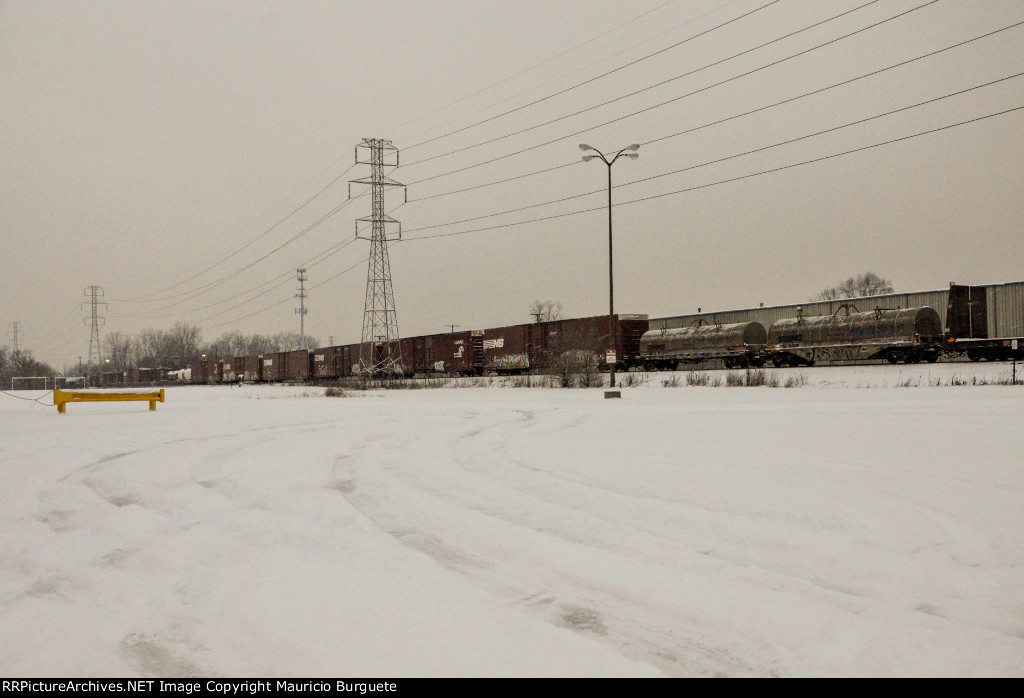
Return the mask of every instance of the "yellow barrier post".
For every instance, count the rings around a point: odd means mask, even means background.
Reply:
[[[66,405],[70,402],[134,401],[148,401],[150,411],[156,411],[156,401],[165,402],[165,391],[161,388],[159,392],[145,393],[103,393],[72,391],[63,391],[55,389],[53,393],[54,403],[57,407],[60,414],[66,413]]]

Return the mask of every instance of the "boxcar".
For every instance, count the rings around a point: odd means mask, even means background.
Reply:
[[[267,382],[282,381],[301,381],[310,378],[311,353],[307,350],[295,350],[292,351],[264,354],[262,361],[262,380]]]
[[[204,360],[191,363],[191,382],[194,384],[213,383],[217,383],[221,382],[221,365],[220,361],[212,360]]]
[[[478,353],[474,354],[474,337],[472,332],[464,331],[415,337],[402,340],[402,362],[405,373],[409,375],[418,374],[449,374],[470,375],[478,371],[482,366],[482,356]]]
[[[594,317],[531,323],[483,330],[481,346],[483,370],[501,373],[520,373],[529,369],[544,370],[550,368],[557,358],[567,352],[587,351],[597,358],[602,369],[607,368],[606,352],[609,348],[609,316]],[[616,368],[624,370],[640,364],[640,338],[648,328],[647,315],[616,315],[614,340]]]

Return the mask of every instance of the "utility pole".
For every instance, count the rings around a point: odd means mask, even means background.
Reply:
[[[451,329],[451,333],[454,333],[455,328],[460,326],[456,324],[450,324],[448,325]]]
[[[12,358],[16,359],[20,353],[19,334],[21,330],[21,325],[19,321],[10,322],[10,329],[9,334],[12,336],[11,343]]]
[[[304,336],[304,318],[307,313],[304,302],[307,295],[304,288],[304,284],[308,277],[306,275],[307,270],[304,268],[297,269],[297,279],[300,285],[299,292],[296,296],[300,301],[300,307],[294,311],[300,315],[300,339],[305,349]]]
[[[405,187],[384,174],[386,168],[398,167],[398,150],[390,141],[381,139],[364,139],[355,149],[355,163],[371,165],[371,177],[349,181],[349,195],[351,199],[351,184],[369,184],[371,188],[371,216],[355,220],[356,237],[370,240],[371,246],[368,268],[360,357],[360,370],[365,375],[376,376],[401,373],[401,352],[388,253],[388,242],[401,240],[401,223],[386,214],[384,208],[384,192],[386,187]]]
[[[97,315],[99,307],[108,305],[99,299],[104,296],[104,291],[100,286],[92,285],[84,289],[84,295],[88,300],[82,302],[81,306],[90,305],[90,315],[84,319],[86,323],[91,325],[89,356],[89,365],[99,366],[101,362],[101,349],[99,327],[105,324],[105,317]],[[95,364],[92,363],[95,356]]]

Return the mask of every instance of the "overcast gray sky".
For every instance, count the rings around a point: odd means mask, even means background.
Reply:
[[[533,299],[559,300],[571,317],[607,313],[606,168],[580,160],[579,142],[610,151],[641,142],[640,159],[614,165],[616,310],[657,316],[799,301],[854,274],[874,269],[904,291],[1024,279],[1024,76],[1024,3],[1019,0],[764,0],[244,2],[0,1],[0,325],[9,344],[11,322],[20,322],[22,345],[59,369],[89,354],[82,290],[93,283],[106,289],[106,328],[130,334],[188,319],[211,341],[224,332],[298,331],[295,268],[309,267],[307,333],[341,344],[360,340],[369,243],[352,239],[355,219],[369,214],[369,198],[348,199],[347,180],[368,176],[368,166],[353,167],[353,147],[363,138],[389,138],[399,148],[402,166],[390,176],[409,185],[406,205],[398,191],[388,202],[405,233],[389,254],[402,336],[526,322]]]

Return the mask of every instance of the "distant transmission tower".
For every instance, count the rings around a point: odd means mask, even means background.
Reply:
[[[300,285],[299,292],[296,296],[300,302],[300,307],[294,311],[300,315],[300,336],[303,347],[305,346],[304,339],[304,318],[308,312],[304,302],[307,295],[304,288],[304,284],[308,277],[306,275],[307,270],[304,267],[297,269],[297,279]]]
[[[398,149],[388,140],[365,139],[355,148],[355,164],[371,164],[371,177],[350,181],[350,198],[352,183],[371,185],[371,215],[355,221],[356,237],[370,239],[371,247],[368,269],[360,358],[361,372],[374,376],[401,372],[401,358],[398,327],[392,285],[387,243],[401,239],[401,224],[386,214],[384,208],[384,188],[405,186],[385,176],[384,169],[398,167]]]
[[[84,295],[88,300],[82,302],[82,306],[90,305],[90,316],[84,318],[85,323],[90,324],[91,328],[89,354],[89,364],[99,366],[101,362],[101,348],[99,332],[99,327],[105,323],[105,318],[98,315],[99,306],[106,306],[106,302],[98,300],[104,296],[104,291],[101,287],[93,285],[85,288]]]
[[[21,330],[21,325],[19,321],[10,322],[10,329],[9,333],[12,337],[11,342],[11,347],[12,357],[16,358],[20,354],[19,334]]]

